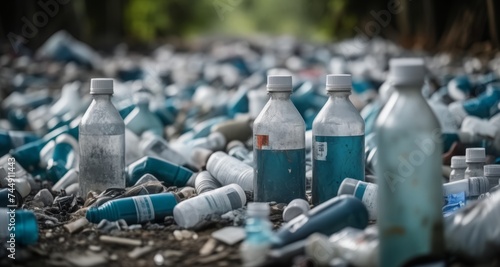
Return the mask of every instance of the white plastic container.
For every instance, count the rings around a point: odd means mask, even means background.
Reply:
[[[484,176],[484,167],[486,159],[485,150],[484,148],[467,148],[466,151],[466,160],[467,168],[465,172],[464,178],[466,178]]]
[[[189,228],[194,226],[201,222],[208,217],[212,215],[221,215],[232,210],[240,208],[244,206],[246,202],[246,195],[242,188],[236,184],[232,184],[204,193],[192,198],[190,198],[176,205],[173,212],[174,219],[178,225],[185,228]]]
[[[302,199],[294,199],[286,206],[284,210],[282,215],[285,222],[289,222],[290,221],[296,217],[309,211],[310,207],[309,203],[306,200]]]
[[[500,165],[496,164],[492,164],[494,165],[485,165],[484,168],[484,176],[488,179],[489,183],[489,189],[488,191],[499,184],[500,180]]]
[[[378,187],[376,184],[365,182],[350,178],[346,178],[342,183],[338,191],[338,195],[342,195],[346,194],[348,195],[352,195],[361,200],[367,209],[369,214],[369,220],[377,220],[377,197]]]
[[[201,194],[210,191],[214,190],[222,186],[208,171],[202,171],[196,176],[195,183],[195,187],[198,194]]]
[[[450,182],[461,180],[465,178],[465,172],[467,168],[466,160],[466,156],[453,156],[451,159],[451,163],[450,168],[451,166],[452,170],[450,174]]]
[[[210,174],[214,176],[221,185],[228,185],[234,183],[240,185],[243,190],[248,191],[253,191],[254,187],[254,181],[253,168],[246,164],[230,156],[223,152],[219,151],[212,154],[209,159],[207,163],[207,169]]]

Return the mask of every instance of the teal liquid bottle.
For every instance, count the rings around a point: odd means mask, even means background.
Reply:
[[[313,168],[312,191],[312,203],[316,205],[324,202],[331,198],[335,197],[343,180],[348,177],[362,181],[364,181],[365,161],[364,148],[365,142],[364,133],[365,131],[363,119],[349,99],[351,88],[351,75],[347,74],[327,75],[326,89],[330,98],[316,117],[313,124]]]
[[[347,227],[351,227],[359,229],[364,229],[368,224],[368,211],[361,201],[352,196],[343,195],[329,200],[312,209],[305,214],[300,215],[292,220],[277,231],[275,240],[273,238],[273,248],[281,247],[304,239],[313,233],[320,233],[326,235],[330,235]]]
[[[172,163],[158,158],[150,157],[146,156],[129,165],[127,169],[128,176],[127,179],[127,186],[131,186],[135,184],[143,175],[148,173],[153,175],[159,180],[165,183],[166,186],[176,186],[181,187],[186,185],[191,178],[193,178],[192,183],[194,186],[194,173],[190,170],[181,166]]]
[[[69,169],[75,168],[78,166],[79,158],[79,144],[71,135],[67,134],[62,134],[54,140],[50,142],[42,149],[41,153],[41,157],[47,160],[46,178],[54,183],[56,183],[60,179],[67,173]]]
[[[305,124],[300,114],[291,101],[290,96],[292,92],[292,76],[268,76],[267,89],[270,99],[254,122],[253,129],[253,141],[255,166],[254,171],[254,200],[258,202],[268,202],[275,201],[279,203],[287,203],[296,198],[305,198]]]
[[[15,131],[10,131],[0,130],[0,156],[2,156],[9,152],[10,150],[32,142],[41,139],[34,134],[29,132]]]
[[[105,219],[109,221],[116,221],[123,218],[128,224],[136,224],[151,221],[158,222],[162,222],[165,217],[173,215],[173,210],[179,201],[176,195],[172,193],[158,193],[160,194],[144,195],[111,200],[98,207],[92,207],[87,210],[86,217],[88,221],[96,224]]]
[[[10,253],[14,253],[8,249],[13,246],[14,243],[14,248],[17,244],[24,245],[31,245],[37,243],[39,234],[37,220],[34,213],[28,210],[17,210],[10,208],[0,208],[0,240],[5,241],[7,245],[7,249]]]

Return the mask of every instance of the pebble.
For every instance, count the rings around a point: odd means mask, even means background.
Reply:
[[[58,241],[60,242],[58,243],[62,243],[66,240],[65,239],[64,237],[60,237]]]
[[[155,265],[160,266],[162,266],[163,265],[165,261],[163,255],[161,253],[158,253],[154,256],[153,260],[155,264]]]
[[[111,254],[109,257],[110,260],[115,261],[119,259],[117,258],[119,258],[117,254]]]
[[[90,251],[98,252],[101,251],[102,248],[100,246],[94,245],[90,245],[89,248]]]
[[[203,246],[200,250],[199,253],[201,256],[204,256],[212,254],[215,249],[215,248],[217,244],[217,240],[210,238]]]
[[[39,207],[46,207],[52,205],[54,198],[48,189],[42,189],[36,194],[33,200],[33,204]]]
[[[193,236],[193,232],[186,230],[181,230],[182,238],[185,239],[189,239]]]
[[[128,257],[132,259],[137,259],[147,254],[153,250],[153,247],[151,246],[146,246],[144,247],[137,247],[133,250],[127,254]]]
[[[178,230],[175,230],[173,233],[174,236],[177,241],[181,241],[183,238],[182,232]]]

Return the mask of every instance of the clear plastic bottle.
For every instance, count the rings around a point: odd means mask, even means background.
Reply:
[[[327,94],[330,96],[328,101],[315,118],[313,125],[313,168],[312,191],[312,203],[316,205],[336,196],[341,183],[347,177],[359,180],[364,181],[365,162],[364,151],[364,122],[359,113],[349,99],[351,91],[351,75],[347,74],[339,74],[337,75],[328,75],[326,85]]]
[[[379,266],[389,267],[396,266],[402,266],[411,262],[426,262],[434,260],[442,260],[444,256],[443,227],[443,219],[440,206],[435,203],[442,203],[442,186],[441,181],[442,163],[442,146],[440,125],[432,110],[422,95],[421,90],[424,81],[425,71],[423,59],[391,59],[389,77],[395,90],[380,114],[376,124],[378,151],[378,161],[377,168],[379,192],[378,197],[378,224],[380,236],[380,259]]]
[[[451,159],[451,166],[452,170],[450,174],[450,182],[461,180],[465,178],[465,173],[467,166],[466,161],[466,157],[464,156],[453,156]]]
[[[484,167],[486,159],[485,150],[484,148],[467,148],[466,151],[466,158],[467,168],[465,172],[464,178],[466,178],[484,176]]]
[[[266,202],[275,201],[281,203],[287,203],[296,198],[305,198],[305,122],[291,101],[290,96],[292,92],[292,76],[268,76],[267,89],[270,99],[254,122],[253,129],[253,140],[255,168],[254,175],[254,200],[260,202]]]
[[[247,218],[245,224],[246,237],[240,248],[240,252],[242,260],[244,266],[248,267],[261,266],[266,262],[266,255],[270,248],[273,235],[271,222],[269,220],[270,209],[267,203],[252,202],[247,205]]]
[[[92,79],[90,92],[94,99],[82,118],[79,129],[80,161],[80,171],[79,182],[83,197],[86,197],[87,193],[92,190],[100,192],[112,187],[119,188],[125,188],[125,136],[124,138],[125,126],[123,120],[110,100],[113,93],[113,79]]]
[[[149,90],[144,89],[140,89],[135,93],[133,97],[136,108],[125,118],[124,122],[127,128],[134,132],[136,135],[141,136],[144,132],[148,131],[153,133],[159,136],[163,136],[163,125],[159,118],[155,114],[149,110],[149,105],[151,94]]]
[[[185,228],[189,228],[194,226],[213,215],[221,215],[227,212],[243,207],[246,203],[246,195],[242,188],[236,184],[232,184],[207,192],[180,202],[174,209],[173,213],[175,222],[180,226]]]
[[[500,181],[500,165],[496,164],[492,164],[494,165],[485,165],[484,168],[484,175],[489,181],[489,190],[498,185]]]

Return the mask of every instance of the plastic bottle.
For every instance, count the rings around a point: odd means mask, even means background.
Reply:
[[[378,159],[377,170],[379,191],[378,196],[378,226],[380,237],[380,259],[379,266],[387,267],[404,265],[414,261],[437,260],[441,261],[444,256],[444,251],[441,208],[435,203],[441,203],[442,197],[441,173],[442,169],[442,151],[441,132],[438,120],[422,95],[421,90],[424,81],[425,71],[423,60],[403,58],[391,60],[389,78],[395,91],[379,115],[376,125],[378,152]]]
[[[15,244],[25,245],[29,245],[36,244],[38,240],[38,227],[37,220],[34,213],[28,210],[19,210],[3,208],[0,208],[0,240],[6,241],[7,246],[7,250],[11,253],[15,253],[16,250],[11,251],[12,244],[17,245]],[[15,224],[13,227],[8,224]]]
[[[195,183],[195,187],[198,194],[201,194],[209,191],[214,190],[222,186],[208,171],[202,171],[196,176]]]
[[[313,234],[307,239],[305,248],[306,254],[316,262],[323,266],[327,266],[334,258],[341,258],[353,266],[362,267],[372,267],[377,266],[378,258],[378,252],[379,244],[377,228],[375,227],[368,227],[364,230],[348,227],[347,227],[339,232],[334,234],[329,237],[321,234]]]
[[[146,131],[151,132],[159,136],[163,136],[163,125],[159,118],[153,113],[149,109],[149,99],[151,96],[151,92],[146,89],[139,89],[133,96],[135,107],[136,108],[130,112],[124,120],[124,122],[127,128],[133,131],[136,135],[140,136]]]
[[[245,224],[246,237],[240,248],[240,254],[242,259],[243,265],[247,267],[262,266],[266,261],[266,255],[269,250],[270,249],[273,235],[271,222],[269,220],[270,207],[267,203],[252,202],[247,205],[247,217]]]
[[[246,195],[242,188],[236,184],[231,184],[205,193],[204,193],[192,198],[190,198],[178,204],[174,209],[174,221],[180,226],[186,228],[190,228],[194,226],[213,215],[221,215],[227,212],[243,207],[246,203]]]
[[[55,140],[50,141],[42,150],[40,153],[43,162],[45,160],[47,165],[46,170],[47,174],[47,178],[54,183],[55,183],[65,175],[70,169],[75,168],[79,166],[80,157],[79,146],[78,142],[69,134],[63,134],[58,136]]]
[[[464,178],[466,178],[484,176],[484,167],[486,159],[485,153],[485,149],[483,148],[467,148],[466,151],[466,160],[467,168],[465,172]]]
[[[166,186],[175,186],[182,187],[190,183],[194,184],[194,179],[195,175],[191,170],[164,160],[158,158],[150,157],[146,156],[131,164],[127,168],[127,185],[130,186],[134,185],[142,176],[148,173],[153,175],[160,181],[164,182]]]
[[[142,139],[139,144],[139,147],[143,154],[147,156],[152,156],[157,157],[170,162],[180,165],[184,165],[188,163],[187,159],[183,155],[179,154],[176,150],[172,149],[168,143],[161,137],[154,134],[144,133]]]
[[[39,139],[39,137],[34,134],[29,132],[13,131],[8,131],[0,130],[0,156],[2,156],[9,152],[11,150],[31,142],[35,141]]]
[[[313,158],[312,203],[316,205],[336,196],[341,183],[347,177],[359,180],[364,181],[365,164],[364,145],[365,140],[364,131],[364,122],[359,113],[349,99],[351,88],[351,75],[345,74],[339,74],[337,75],[328,75],[326,85],[328,95],[330,96],[328,101],[321,110],[316,117],[313,124]]]
[[[378,187],[376,184],[365,182],[350,178],[345,178],[340,186],[338,191],[338,195],[352,195],[359,199],[364,204],[368,211],[370,220],[377,220],[377,197]]]
[[[186,143],[187,146],[193,148],[199,147],[215,151],[220,150],[224,148],[226,144],[226,140],[224,135],[218,132],[212,132],[214,133],[210,133],[207,137],[202,137],[191,140],[187,142]]]
[[[492,164],[494,165],[485,165],[484,168],[484,176],[488,179],[489,183],[489,187],[488,191],[499,184],[500,180],[500,165],[496,164]]]
[[[453,156],[451,159],[451,166],[452,170],[450,174],[450,182],[461,180],[465,178],[465,172],[467,168],[466,160],[466,156]]]
[[[309,211],[310,207],[308,202],[306,200],[302,199],[294,199],[287,205],[283,211],[283,220],[286,222],[290,221],[296,217]]]
[[[447,183],[443,185],[443,195],[445,200],[443,210],[444,214],[449,214],[454,211],[466,205],[470,201],[477,200],[480,195],[485,193],[489,191],[489,180],[485,177],[472,177],[456,181]]]
[[[63,189],[65,189],[69,186],[75,183],[78,183],[79,172],[74,169],[70,169],[67,173],[52,186],[52,190],[53,192],[57,192]]]
[[[180,200],[172,193],[158,193],[160,194],[143,195],[110,200],[98,207],[90,207],[86,213],[86,217],[89,222],[98,223],[102,220],[105,219],[109,221],[116,221],[121,219],[125,220],[128,224],[136,224],[151,221],[162,222],[166,216],[172,216],[174,208]]]
[[[252,192],[254,189],[254,181],[253,168],[246,164],[230,156],[223,152],[218,151],[212,154],[209,159],[207,163],[207,169],[217,180],[222,186],[228,185],[233,183],[237,184],[243,188],[243,190]]]
[[[226,148],[227,154],[247,164],[248,165],[253,166],[253,156],[252,152],[249,151],[241,141],[235,140],[229,143]]]
[[[481,118],[488,118],[495,114],[498,110],[497,104],[500,99],[500,83],[492,83],[487,86],[487,90],[476,98],[472,98],[462,102],[455,102],[451,103],[448,107],[451,114],[453,114],[455,119],[460,126],[465,117],[469,115]]]
[[[80,161],[79,172],[80,170],[79,183],[83,198],[91,190],[100,192],[112,187],[119,188],[125,188],[125,135],[124,137],[125,127],[124,122],[110,100],[113,93],[113,79],[92,79],[90,93],[94,99],[82,118],[79,131],[80,157]]]
[[[330,235],[348,226],[360,229],[364,229],[368,224],[368,212],[362,202],[354,197],[345,195],[333,198],[315,207],[308,212],[297,217],[286,224],[277,231],[275,240],[273,240],[273,247],[282,247],[286,245],[306,238],[311,234],[315,232],[321,233],[326,235]]]
[[[254,122],[253,129],[253,140],[255,168],[254,175],[254,201],[265,202],[275,201],[281,203],[287,203],[296,198],[305,198],[305,124],[300,114],[290,100],[290,96],[292,92],[292,76],[268,76],[267,89],[270,99]]]

